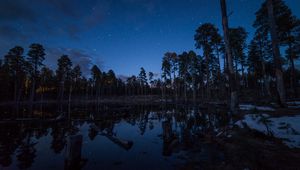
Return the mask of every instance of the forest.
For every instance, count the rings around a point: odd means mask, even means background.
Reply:
[[[256,18],[253,22],[255,33],[250,42],[247,42],[248,32],[242,27],[228,28],[226,37],[221,35],[221,30],[211,23],[204,23],[195,29],[194,39],[196,48],[201,50],[203,54],[198,54],[194,51],[185,51],[181,53],[167,52],[162,56],[161,75],[157,76],[152,72],[147,72],[142,66],[138,75],[133,75],[125,80],[118,78],[113,70],[104,71],[96,65],[91,66],[90,75],[82,75],[80,65],[74,65],[68,56],[63,54],[57,61],[57,69],[53,70],[43,63],[48,53],[41,44],[33,43],[28,49],[28,53],[24,54],[25,48],[18,46],[12,47],[0,62],[0,77],[1,85],[0,90],[2,103],[12,102],[16,103],[25,101],[30,102],[55,100],[59,102],[72,100],[97,101],[109,96],[123,96],[146,95],[158,96],[164,99],[170,99],[174,102],[181,101],[228,101],[231,92],[236,91],[236,100],[247,101],[277,101],[283,108],[287,99],[298,98],[300,73],[295,63],[300,56],[300,21],[282,0],[275,0],[273,5],[274,9],[273,22],[268,19],[268,9],[266,1],[255,13]]]
[[[292,11],[284,0],[264,0],[255,13],[255,18],[252,24],[253,30],[247,30],[242,26],[231,27],[231,12],[228,8],[228,0],[216,0],[219,4],[221,28],[209,22],[199,24],[194,30],[193,42],[195,50],[187,50],[179,52],[166,50],[161,56],[160,73],[145,69],[147,65],[134,75],[125,77],[111,69],[105,70],[102,65],[93,64],[89,65],[89,74],[84,73],[80,65],[74,64],[74,58],[63,53],[58,58],[54,67],[46,62],[49,55],[46,46],[41,43],[32,43],[29,47],[13,46],[0,60],[0,169],[123,169],[299,169],[300,145],[300,57],[300,19]],[[142,3],[132,0],[129,5]]]

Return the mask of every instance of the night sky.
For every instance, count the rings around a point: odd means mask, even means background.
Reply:
[[[200,54],[200,50],[195,50],[193,37],[197,27],[203,23],[208,22],[215,24],[221,29],[221,18],[219,0],[100,0],[0,0],[0,56],[2,57],[6,54],[8,50],[16,45],[20,45],[27,49],[31,43],[41,43],[46,49],[46,62],[52,69],[56,69],[56,60],[63,54],[68,54],[72,59],[74,64],[80,64],[84,72],[89,73],[88,68],[93,64],[98,64],[104,72],[109,69],[113,69],[117,75],[128,75],[137,74],[142,66],[148,71],[152,71],[160,74],[161,62],[163,54],[168,51],[173,51],[179,53],[190,50],[194,50]],[[251,37],[253,33],[252,24],[255,18],[254,14],[259,8],[264,0],[227,0],[228,11],[232,13],[229,19],[230,27],[243,26],[249,32]],[[300,18],[300,0],[286,0],[286,4],[291,8],[293,13]]]

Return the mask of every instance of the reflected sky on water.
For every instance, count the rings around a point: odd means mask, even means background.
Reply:
[[[3,114],[0,123],[0,167],[8,169],[95,169],[175,169],[180,167],[185,162],[184,153],[195,146],[196,141],[204,141],[204,135],[217,134],[226,126],[227,120],[226,114],[217,108],[208,109],[202,110],[196,107],[162,106],[91,106],[71,107],[69,113],[67,107],[45,106],[43,107],[37,106],[33,108],[1,108]],[[202,161],[210,163],[215,161],[219,161],[216,155],[205,154]],[[82,141],[73,139],[74,136],[82,138]],[[12,115],[18,115],[18,118],[11,119]],[[28,115],[35,118],[30,120]],[[204,147],[203,151],[208,152]]]

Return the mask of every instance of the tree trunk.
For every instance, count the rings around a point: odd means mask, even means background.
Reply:
[[[14,102],[17,103],[18,89],[18,77],[14,83]]]
[[[265,93],[263,89],[263,86],[267,92],[267,96],[270,97],[271,97],[270,84],[266,71],[266,67],[263,55],[263,50],[262,52],[263,45],[262,40],[260,37],[259,42],[259,53],[260,57],[259,55],[261,61],[262,71],[263,78],[262,81],[263,79],[262,88],[262,94],[264,95]],[[261,37],[260,35],[258,36]]]
[[[231,50],[228,34],[228,22],[226,5],[226,1],[224,0],[220,0],[221,4],[222,16],[222,23],[224,34],[225,45],[227,60],[229,79],[230,88],[231,92],[230,97],[230,109],[232,113],[236,113],[236,109],[238,106],[238,94],[236,86],[236,82],[235,75],[233,67],[232,55]]]
[[[71,83],[69,91],[69,95],[68,100],[69,106],[71,103],[72,94],[73,88],[72,83]]]
[[[166,88],[164,83],[162,89],[161,87],[162,91],[162,94],[163,100],[166,100],[166,91],[165,93],[166,89],[165,91]]]
[[[295,98],[299,97],[298,96],[297,86],[295,70],[294,60],[293,59],[292,53],[290,50],[289,59],[291,64],[290,69],[290,78],[291,90],[292,90],[294,94],[292,96]],[[291,45],[290,43],[289,45],[289,49],[292,50]]]
[[[179,100],[178,99],[177,89],[176,76],[174,71],[173,76],[173,87],[175,95],[175,101]]]
[[[206,85],[207,95],[207,99],[210,99],[210,90],[209,81],[210,77],[209,62],[208,57],[206,57],[206,68],[207,66],[206,71],[207,73],[206,82],[207,80]]]
[[[99,104],[100,100],[100,93],[101,89],[99,85],[97,85],[96,88],[96,96],[97,104]]]
[[[17,103],[19,103],[20,102],[23,90],[23,86],[21,85],[17,91],[18,91],[17,94]]]
[[[192,79],[193,89],[193,100],[195,103],[196,99],[196,89],[195,78],[193,75]]]
[[[185,103],[187,100],[187,89],[186,80],[186,76],[184,76],[184,97]]]
[[[224,57],[224,64],[223,62],[224,66],[224,72],[227,72],[228,67],[227,54],[225,54]]]
[[[85,93],[85,97],[86,103],[89,99],[89,89],[88,85],[86,85]]]
[[[220,57],[220,53],[218,48],[216,48],[217,53],[218,65],[219,65],[218,70],[219,68],[218,73],[218,95],[220,98],[221,94],[222,84],[223,82],[221,80],[221,68]]]
[[[273,54],[275,65],[276,82],[277,86],[278,100],[278,104],[283,107],[285,106],[286,98],[286,94],[284,84],[282,69],[282,67],[280,59],[280,53],[278,39],[277,34],[275,21],[274,17],[273,4],[273,0],[267,0],[268,15],[269,25],[271,32],[272,46]]]
[[[235,77],[237,81],[238,79],[238,74],[239,76],[238,69],[238,61],[236,57],[234,60],[235,65],[234,63],[235,67]]]
[[[263,81],[265,82],[263,82],[265,89],[267,92],[267,96],[270,97],[271,96],[270,85],[267,74],[266,75],[265,63],[262,63],[262,67],[263,77]]]
[[[36,82],[35,78],[33,78],[32,83],[30,94],[30,102],[31,104],[34,100],[35,94],[35,90]]]
[[[242,87],[246,88],[244,87],[247,87],[244,85],[246,85],[245,81],[246,83],[245,79],[245,76],[244,65],[242,62],[241,64],[242,78],[242,84],[243,82]]]
[[[64,95],[64,85],[65,83],[63,79],[60,83],[59,94],[59,101],[62,102]]]

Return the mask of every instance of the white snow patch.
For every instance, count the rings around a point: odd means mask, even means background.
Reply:
[[[286,102],[287,104],[294,105],[300,105],[300,101],[294,101],[290,102]]]
[[[288,108],[290,108],[295,109],[300,108],[300,105],[296,106],[288,106]]]
[[[245,123],[249,128],[254,129],[261,132],[270,135],[271,133],[274,137],[282,139],[285,144],[291,148],[300,148],[300,115],[294,116],[275,117],[271,118],[269,115],[265,114],[260,115],[258,114],[249,114],[244,116],[244,119],[237,122],[236,121],[236,125],[242,128],[243,128]]]
[[[267,106],[257,106],[250,104],[240,104],[239,106],[241,111],[242,110],[254,110],[254,109],[262,111],[275,111],[275,109],[271,107]]]
[[[300,101],[294,101],[292,102],[287,102],[288,108],[300,108]]]

